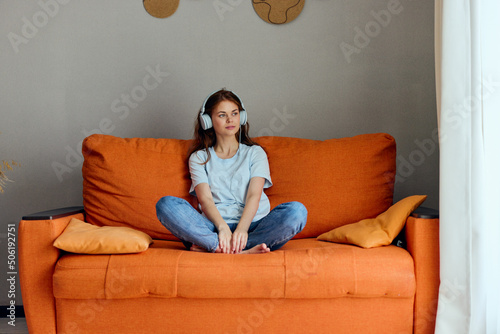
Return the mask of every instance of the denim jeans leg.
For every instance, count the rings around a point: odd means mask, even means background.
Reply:
[[[185,200],[183,199],[171,196],[167,196],[162,198],[157,202],[156,207],[157,216],[159,220],[171,233],[182,241],[185,245],[194,244],[203,248],[210,252],[214,252],[218,246],[218,234],[216,229],[212,222],[202,215]]]
[[[247,247],[244,249],[248,249],[258,245],[264,243],[272,250],[276,250],[280,248],[302,230],[305,226],[307,219],[307,210],[303,204],[298,202],[288,202],[277,206],[265,217],[251,224],[249,229]]]

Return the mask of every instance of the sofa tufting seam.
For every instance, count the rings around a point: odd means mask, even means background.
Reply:
[[[108,259],[106,267],[105,275],[103,284],[104,284],[102,292],[103,290],[104,292],[104,299],[110,299],[112,298],[108,298],[108,292],[106,288],[107,284],[108,277],[110,266],[111,256],[108,256]]]
[[[287,293],[287,283],[288,285],[287,278],[287,265],[286,256],[286,252],[283,252],[283,266],[282,264],[283,270],[283,283],[284,281],[283,288],[283,292],[282,294],[283,298],[287,298],[286,291]]]
[[[172,295],[173,293],[173,297],[179,297],[178,292],[178,282],[179,272],[180,260],[183,255],[186,252],[179,252],[177,257],[176,259],[175,272],[174,285]]]
[[[280,268],[283,266],[278,264],[277,264],[275,265],[238,265],[238,268],[261,268],[265,267],[270,268]],[[212,269],[216,269],[220,268],[220,265],[207,266],[199,265],[186,265],[180,264],[177,266],[184,268],[191,268],[195,267],[197,268]]]
[[[357,266],[356,255],[353,249],[351,249],[352,256],[353,262],[353,266],[354,284],[354,291],[352,292],[347,291],[347,294],[349,294],[357,296],[358,287],[358,283]]]

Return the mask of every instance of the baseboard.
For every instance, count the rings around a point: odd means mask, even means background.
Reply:
[[[15,306],[15,309],[9,308],[11,306],[4,305],[6,306],[0,306],[0,318],[8,318],[12,315],[13,316],[15,316],[15,318],[24,318],[25,316],[24,310],[23,306]]]

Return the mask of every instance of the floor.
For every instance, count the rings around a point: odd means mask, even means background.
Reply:
[[[10,319],[6,318],[0,318],[0,334],[28,334],[28,331],[25,318],[16,318],[15,321],[15,326],[13,326],[9,325],[9,323]]]

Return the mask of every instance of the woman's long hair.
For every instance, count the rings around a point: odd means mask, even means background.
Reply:
[[[216,144],[217,140],[213,126],[209,129],[205,130],[202,128],[200,119],[201,109],[195,120],[194,140],[193,144],[188,153],[188,158],[195,152],[201,150],[206,150],[207,154],[207,160],[203,163],[206,164],[211,158],[208,148],[212,147]],[[238,107],[239,111],[243,110],[242,104],[238,97],[234,93],[223,88],[210,96],[205,105],[205,114],[211,116],[214,109],[219,103],[225,100],[235,103]],[[245,125],[241,125],[239,130],[235,135],[236,140],[238,141],[240,137],[240,131],[241,133],[241,143],[245,144],[249,146],[258,145],[248,136],[249,127],[248,120]]]

